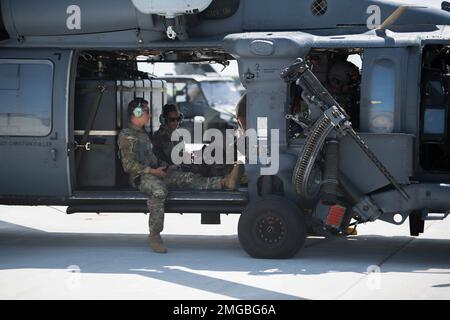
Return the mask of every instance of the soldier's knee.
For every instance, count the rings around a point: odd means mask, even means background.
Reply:
[[[163,194],[167,194],[167,188],[164,182],[162,181],[158,178],[149,174],[144,174],[146,175],[141,176],[140,183],[138,187],[140,191],[147,194],[151,196],[155,195],[157,197],[161,197],[165,195]]]
[[[154,199],[160,200],[164,200],[166,199],[168,194],[168,190],[166,186],[162,185],[163,186],[160,186],[151,191],[150,197]]]

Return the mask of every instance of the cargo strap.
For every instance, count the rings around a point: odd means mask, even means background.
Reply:
[[[103,150],[115,148],[115,145],[113,144],[96,144],[88,142],[85,144],[78,144],[76,141],[75,144],[76,149],[83,149],[84,151],[99,150]]]
[[[95,101],[91,110],[85,131],[81,141],[80,146],[85,146],[82,148],[78,148],[79,152],[76,155],[76,169],[78,170],[80,166],[84,152],[85,151],[89,151],[90,149],[88,142],[89,135],[94,125],[98,110],[102,100],[104,92],[106,91],[106,87],[103,85],[98,85],[97,89],[99,93]]]

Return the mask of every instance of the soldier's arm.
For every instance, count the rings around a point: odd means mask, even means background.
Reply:
[[[163,160],[168,163],[172,163],[171,156],[172,151],[173,147],[173,143],[172,145],[170,134],[169,136],[168,134],[164,136],[164,138],[166,142],[162,145],[162,149],[165,157]]]
[[[172,147],[170,139],[170,135],[164,134],[158,131],[153,137],[153,141],[155,154],[159,161],[161,166],[166,166],[171,164],[171,155]]]

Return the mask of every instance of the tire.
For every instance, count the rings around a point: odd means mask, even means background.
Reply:
[[[262,200],[249,204],[240,217],[238,225],[238,235],[240,243],[244,250],[251,256],[255,258],[272,259],[287,259],[293,257],[303,248],[307,235],[304,216],[299,207],[290,201],[284,198],[276,196],[265,196]]]

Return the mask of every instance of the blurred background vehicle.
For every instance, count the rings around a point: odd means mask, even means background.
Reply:
[[[223,131],[227,129],[237,129],[237,124],[235,110],[237,104],[245,89],[240,82],[237,65],[236,61],[232,61],[226,68],[219,64],[199,64],[177,63],[139,63],[139,70],[146,72],[151,76],[163,80],[167,82],[167,103],[177,103],[184,117],[181,127],[189,130],[192,135],[195,122],[203,123],[203,130],[214,128]]]
[[[227,129],[237,129],[237,124],[235,114],[236,105],[239,100],[241,95],[236,86],[234,80],[230,77],[224,77],[217,75],[203,75],[194,74],[190,75],[180,75],[160,77],[158,78],[167,82],[167,91],[168,103],[176,103],[179,107],[184,117],[181,127],[192,130],[195,122],[199,122],[203,123],[203,130],[214,128],[223,131]]]

